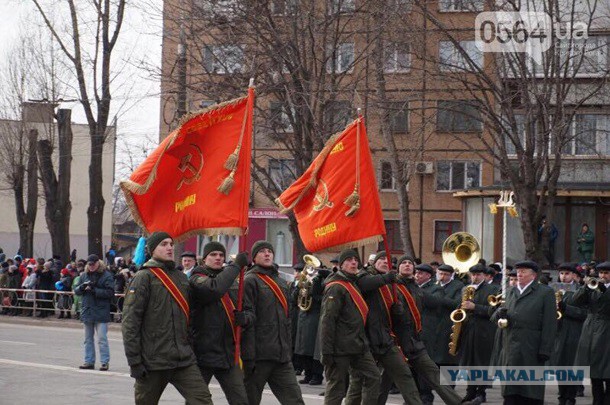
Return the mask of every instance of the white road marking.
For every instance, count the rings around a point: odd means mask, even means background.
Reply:
[[[0,340],[0,343],[12,344],[19,345],[32,346],[36,345],[36,343],[26,342],[14,341],[4,340]]]

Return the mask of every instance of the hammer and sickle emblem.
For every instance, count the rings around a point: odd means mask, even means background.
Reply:
[[[320,179],[319,182],[314,199],[315,199],[315,204],[314,204],[312,213],[321,211],[326,208],[333,208],[333,202],[329,200],[329,193],[328,188],[325,182]]]
[[[199,180],[204,163],[203,155],[198,145],[194,144],[189,144],[190,152],[186,153],[181,159],[178,168],[183,175],[178,184],[177,191],[181,188],[183,184],[189,185]]]

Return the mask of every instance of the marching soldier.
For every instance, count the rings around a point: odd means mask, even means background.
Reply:
[[[562,299],[558,304],[558,310],[561,314],[561,318],[558,322],[558,333],[556,338],[554,351],[551,360],[550,364],[554,366],[563,367],[570,367],[574,365],[576,350],[580,338],[584,320],[586,319],[587,314],[586,310],[569,304],[575,291],[566,291],[563,295]],[[574,405],[576,402],[576,393],[578,386],[559,384],[559,405]],[[561,283],[570,284],[574,284],[574,276],[577,270],[575,265],[571,263],[562,263],[559,267],[559,277]]]
[[[460,367],[487,367],[490,363],[493,346],[493,340],[495,332],[495,326],[489,321],[491,308],[488,302],[488,297],[496,293],[496,286],[489,283],[487,279],[489,273],[483,265],[477,264],[469,269],[472,285],[475,289],[474,297],[472,301],[461,302],[461,308],[467,312],[467,318],[463,323],[459,349]],[[486,402],[486,385],[474,385],[468,384],[465,402],[479,398],[481,402]]]
[[[341,252],[339,259],[339,270],[328,277],[325,282],[326,286],[323,299],[319,331],[322,356],[322,363],[325,368],[325,374],[327,381],[324,403],[328,405],[340,405],[347,389],[348,376],[350,373],[362,380],[362,405],[376,405],[378,400],[380,379],[379,372],[369,348],[369,343],[365,331],[369,309],[356,283],[358,276],[358,268],[360,261],[357,252],[350,248]]]
[[[462,404],[466,405],[481,404],[475,400],[463,402],[458,393],[448,386],[440,384],[440,370],[428,354],[421,338],[422,325],[421,321],[423,293],[414,281],[413,268],[403,263],[399,267],[399,274],[397,281],[398,298],[404,309],[404,315],[401,322],[397,324],[397,333],[401,347],[411,366],[418,375],[422,379],[441,397],[445,404],[453,405]],[[426,272],[434,272],[428,264],[420,264],[414,269]],[[432,402],[425,402],[431,405]]]
[[[235,304],[237,296],[237,285],[235,281],[241,269],[247,265],[247,253],[238,254],[234,263],[223,267],[226,252],[225,248],[221,243],[213,241],[204,246],[203,259],[203,266],[192,269],[189,281],[192,299],[191,316],[191,334],[198,365],[204,379],[208,385],[213,375],[218,380],[229,404],[248,405],[248,400],[243,380],[243,374],[239,366],[234,364],[235,342]]]
[[[244,382],[250,405],[259,405],[265,384],[268,383],[275,396],[281,404],[304,404],[300,388],[296,380],[292,361],[292,347],[288,300],[288,284],[279,277],[277,268],[273,261],[274,255],[273,245],[266,241],[256,241],[252,248],[252,256],[253,266],[244,277],[244,305],[243,314],[236,313],[235,321],[245,327],[242,342],[243,348],[242,355],[244,370]]]
[[[552,289],[535,281],[540,267],[533,261],[522,261],[515,264],[518,281],[517,285],[507,291],[505,304],[494,313],[491,319],[495,323],[500,319],[507,319],[502,367],[530,366],[543,367],[549,359],[552,352],[557,328],[555,296]],[[505,405],[543,405],[545,385],[502,385],[502,393]]]
[[[606,405],[610,403],[610,346],[607,342],[610,342],[610,262],[606,261],[596,266],[599,275],[598,286],[586,285],[592,281],[587,278],[585,284],[574,294],[572,302],[575,306],[589,306],[589,315],[583,328],[576,356],[575,365],[590,365],[590,372],[592,384],[593,400],[593,405]]]
[[[388,284],[395,280],[396,274],[390,271],[385,251],[377,253],[369,270],[369,274],[362,274],[357,281],[369,308],[366,330],[369,339],[371,352],[376,361],[383,369],[382,379],[378,404],[384,404],[393,381],[401,393],[407,405],[421,404],[418,389],[403,353],[396,343],[394,331],[394,316],[402,317],[404,312],[401,304],[395,303],[392,289]],[[347,405],[360,403],[362,382],[355,376],[351,376],[348,393],[345,403]]]
[[[188,281],[185,274],[176,269],[174,260],[174,246],[172,237],[165,232],[153,232],[147,240],[145,245],[152,257],[136,274],[130,284],[125,299],[122,327],[123,341],[131,376],[135,379],[135,403],[144,405],[157,404],[168,383],[174,385],[189,404],[212,404],[211,394],[196,364],[196,358],[189,343],[188,326],[190,315],[188,300]]]

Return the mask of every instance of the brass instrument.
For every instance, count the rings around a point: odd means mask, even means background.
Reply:
[[[299,289],[297,304],[302,311],[307,311],[311,308],[312,302],[311,290],[313,278],[317,275],[318,269],[321,265],[321,261],[313,255],[305,254],[303,258],[305,265],[299,276],[299,280],[297,286]]]
[[[481,257],[481,249],[477,240],[472,234],[465,232],[458,232],[452,234],[444,241],[442,249],[442,259],[444,263],[453,266],[456,270],[458,275],[466,273],[473,266],[478,263],[478,262]]]
[[[449,350],[449,354],[456,357],[458,348],[460,335],[461,333],[462,324],[467,318],[467,313],[463,308],[459,308],[451,312],[450,318],[453,323],[452,330],[450,337]],[[464,290],[462,294],[462,303],[473,300],[476,291],[475,287],[471,286],[467,286]]]
[[[563,299],[565,292],[564,290],[559,290],[555,292],[555,296],[557,309],[557,320],[558,320],[562,319],[563,315],[561,311],[559,309],[559,304]]]
[[[600,284],[603,284],[603,281],[601,279],[590,277],[586,282],[586,284],[589,289],[596,290],[598,289]]]
[[[490,306],[495,307],[503,304],[504,302],[503,297],[502,299],[502,294],[497,294],[499,295],[492,295],[488,296],[487,300]]]

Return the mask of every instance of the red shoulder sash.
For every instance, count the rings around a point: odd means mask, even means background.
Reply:
[[[282,306],[286,316],[289,316],[288,308],[288,304],[285,296],[281,289],[273,279],[269,276],[264,274],[258,273],[253,273],[257,276],[270,287],[278,301]]]
[[[340,280],[336,280],[331,282],[326,285],[326,289],[332,285],[336,284],[340,285],[346,289],[359,311],[363,320],[363,324],[366,325],[366,322],[369,310],[368,306],[365,300],[358,289],[350,282]]]
[[[408,290],[404,285],[397,283],[398,290],[405,299],[412,315],[416,326],[416,330],[418,333],[422,331],[421,316],[420,312],[417,306],[415,300]]]
[[[167,274],[166,272],[159,268],[149,268],[153,274],[158,278],[170,293],[178,304],[186,316],[187,324],[190,320],[190,310],[188,302],[175,284]]]

